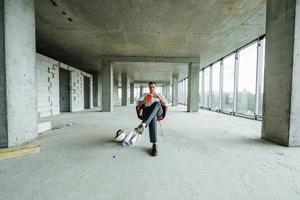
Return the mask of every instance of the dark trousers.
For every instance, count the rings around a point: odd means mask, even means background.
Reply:
[[[150,142],[152,143],[156,143],[157,141],[157,117],[161,116],[163,114],[163,110],[160,102],[154,102],[151,106],[147,107],[146,106],[143,110],[143,114],[144,118],[143,122],[147,124],[148,127],[149,125],[149,130]]]

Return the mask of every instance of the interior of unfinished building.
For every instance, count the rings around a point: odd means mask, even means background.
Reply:
[[[300,200],[300,96],[300,0],[294,0],[58,0],[0,0],[0,63],[0,200],[123,199],[153,199],[256,200]]]

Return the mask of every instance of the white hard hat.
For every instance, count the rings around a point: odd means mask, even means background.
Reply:
[[[116,137],[115,135],[114,141],[118,142],[122,142],[126,137],[126,133],[122,130],[121,129],[116,132]]]

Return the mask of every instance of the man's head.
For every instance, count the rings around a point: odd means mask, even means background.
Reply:
[[[150,93],[154,93],[155,91],[155,90],[157,83],[154,81],[150,81],[149,83],[149,87]]]

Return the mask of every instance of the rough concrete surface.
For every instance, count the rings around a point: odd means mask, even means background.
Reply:
[[[34,0],[4,0],[4,25],[5,43],[6,87],[7,109],[7,118],[8,146],[12,146],[24,143],[37,136],[37,102],[36,95],[37,91],[36,84],[36,48],[35,25]]]
[[[266,46],[265,58],[265,67],[263,107],[263,122],[262,135],[263,137],[283,145],[290,146],[300,146],[300,130],[299,126],[300,120],[299,104],[300,100],[299,84],[297,80],[300,76],[299,71],[300,66],[296,59],[299,58],[297,47],[299,47],[300,40],[297,27],[300,25],[299,17],[294,17],[300,13],[300,2],[292,0],[284,1],[274,1],[268,0],[267,5]]]
[[[37,32],[37,47],[38,51],[62,61],[70,65],[81,67],[83,71],[99,69],[99,57],[104,55],[137,56],[189,57],[201,57],[201,66],[205,66],[265,33],[266,0],[209,0],[186,1],[178,0],[166,0],[160,1],[154,0],[124,1],[90,0],[86,1],[76,0],[55,0],[41,1],[35,0]]]
[[[159,156],[154,158],[147,154],[150,145],[147,130],[137,145],[131,148],[126,148],[112,142],[113,135],[119,128],[130,129],[135,127],[138,122],[135,115],[134,106],[128,107],[116,107],[114,112],[108,113],[95,110],[91,112],[66,113],[50,118],[54,127],[62,127],[48,132],[33,142],[41,145],[41,152],[37,154],[9,160],[0,161],[0,199],[29,200],[54,199],[131,199],[207,199],[244,199],[277,200],[288,199],[300,199],[300,165],[299,161],[300,149],[279,146],[259,139],[261,122],[201,110],[197,113],[186,113],[186,107],[171,107],[166,118],[163,122],[166,143],[161,142],[163,137],[159,136]]]

